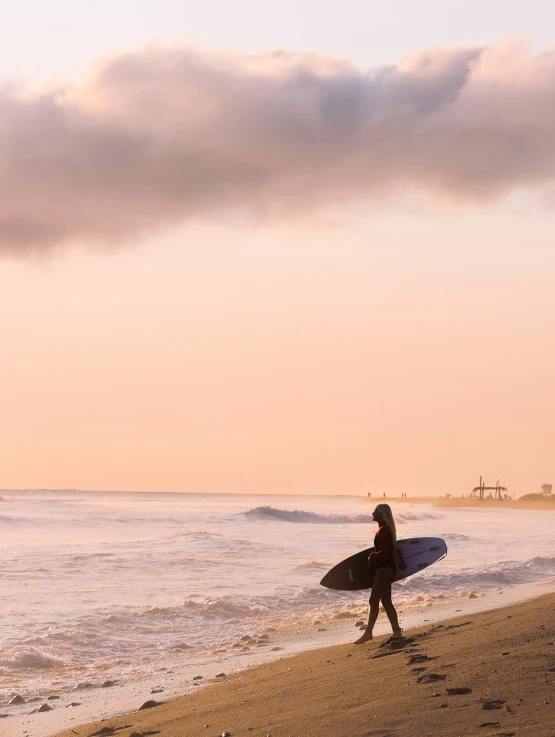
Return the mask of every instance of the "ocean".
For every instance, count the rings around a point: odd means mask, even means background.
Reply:
[[[356,639],[355,620],[367,618],[367,592],[332,592],[318,585],[325,572],[346,556],[371,545],[376,527],[371,518],[373,506],[367,499],[345,496],[281,496],[114,493],[43,491],[3,491],[0,506],[0,543],[2,558],[0,577],[0,698],[5,703],[15,692],[28,698],[100,685],[101,680],[129,681],[200,658],[217,666],[236,654],[256,651],[259,657],[275,657],[284,642],[348,622]],[[398,538],[418,536],[444,537],[450,550],[444,561],[394,586],[394,600],[402,616],[451,602],[555,578],[555,513],[505,509],[451,508],[395,503]]]

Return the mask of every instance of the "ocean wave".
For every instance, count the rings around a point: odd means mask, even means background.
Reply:
[[[40,527],[46,524],[53,525],[52,521],[47,519],[34,517],[7,515],[0,515],[0,528],[35,528]]]
[[[373,523],[372,514],[319,514],[311,511],[278,509],[270,506],[263,506],[251,509],[244,513],[245,517],[252,519],[269,520],[276,520],[295,523],[314,524],[366,524]],[[441,519],[442,515],[428,512],[403,512],[395,516],[396,521],[400,523],[433,519]]]
[[[403,523],[408,522],[424,520],[433,520],[442,519],[444,515],[430,512],[403,512],[395,514],[395,519],[397,523],[399,522]]]
[[[251,519],[270,520],[276,520],[295,523],[320,524],[346,524],[369,523],[373,522],[372,515],[366,514],[319,514],[314,512],[299,510],[288,510],[280,509],[269,506],[262,506],[247,511],[243,515]]]
[[[447,541],[454,542],[487,542],[483,538],[479,538],[474,536],[471,536],[460,533],[443,533],[439,536]]]
[[[482,589],[536,582],[545,578],[555,575],[555,555],[549,556],[536,556],[524,561],[506,561],[472,568],[468,568],[446,574],[426,573],[421,576],[411,577],[397,584],[407,593],[419,592],[440,591],[446,592],[460,588],[469,589]]]
[[[195,595],[174,606],[115,606],[72,619],[59,625],[53,624],[38,637],[11,644],[9,648],[0,651],[0,668],[2,672],[29,669],[44,671],[72,663],[112,662],[119,658],[134,660],[146,656],[157,657],[184,642],[191,648],[218,647],[246,633],[260,632],[270,625],[279,628],[323,618],[330,620],[353,615],[366,605],[367,592],[346,592],[329,590],[316,584],[311,586],[291,586],[267,595],[253,596],[236,594],[206,597]],[[463,596],[471,591],[478,592],[499,587],[535,582],[555,575],[555,555],[537,556],[521,562],[502,562],[460,570],[434,573],[428,570],[395,585],[395,596],[401,606],[430,605],[437,600]],[[316,569],[328,565],[317,561],[309,561],[303,567]]]
[[[60,660],[33,648],[26,649],[22,647],[16,646],[6,651],[0,652],[0,668],[5,668],[11,670],[30,669],[39,670],[43,670],[61,667],[65,664]]]

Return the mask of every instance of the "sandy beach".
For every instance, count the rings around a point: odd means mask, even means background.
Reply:
[[[196,693],[163,703],[153,708],[70,728],[55,737],[134,737],[156,735],[170,737],[222,735],[227,732],[233,737],[257,735],[308,737],[317,735],[401,737],[412,735],[478,735],[551,737],[555,732],[555,595],[549,594],[526,602],[407,631],[400,647],[383,636],[361,647],[347,644],[310,651],[238,673]]]

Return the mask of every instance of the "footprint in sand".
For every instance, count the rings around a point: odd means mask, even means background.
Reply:
[[[485,710],[499,710],[503,708],[505,701],[503,700],[493,700],[489,701],[483,702],[482,707]]]
[[[409,665],[431,661],[437,659],[424,654],[416,654],[409,657],[408,663]]]
[[[444,674],[430,673],[420,676],[417,680],[418,683],[425,683],[444,680],[448,677]]]

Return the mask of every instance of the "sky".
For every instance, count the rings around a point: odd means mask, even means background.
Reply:
[[[555,271],[553,198],[555,125],[553,6],[547,2],[350,2],[283,2],[273,8],[253,2],[34,2],[10,3],[0,33],[0,390],[0,488],[68,488],[246,493],[415,494],[467,494],[483,475],[493,486],[498,479],[518,496],[554,479]]]

